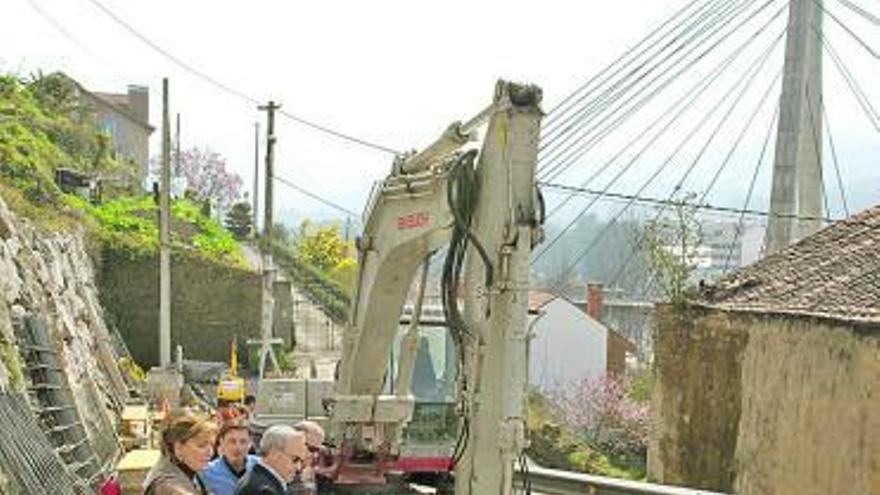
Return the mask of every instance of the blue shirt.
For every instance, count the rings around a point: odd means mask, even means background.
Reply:
[[[233,495],[235,491],[236,485],[240,478],[245,473],[236,474],[223,456],[220,456],[209,463],[208,467],[200,473],[205,484],[209,492],[213,495]],[[248,455],[246,461],[245,472],[249,471],[259,460],[258,456]]]

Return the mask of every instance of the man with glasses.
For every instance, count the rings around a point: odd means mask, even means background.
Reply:
[[[289,484],[295,480],[303,469],[304,460],[309,455],[306,445],[305,435],[286,425],[277,425],[269,428],[264,432],[260,443],[261,459],[253,467],[239,482],[234,495],[283,495],[291,493],[287,489]],[[293,485],[294,492],[297,488]]]

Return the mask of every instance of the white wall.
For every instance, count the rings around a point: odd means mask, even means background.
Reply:
[[[560,384],[588,377],[604,377],[606,372],[607,329],[568,301],[561,299],[556,299],[542,307],[543,315],[530,317],[537,320],[531,328],[533,336],[529,350],[529,383],[545,391],[551,390]]]

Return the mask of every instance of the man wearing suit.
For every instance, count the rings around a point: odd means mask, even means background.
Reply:
[[[236,488],[235,495],[283,495],[290,493],[287,489],[289,484],[295,480],[302,469],[304,460],[308,454],[304,434],[286,425],[277,425],[269,428],[264,432],[260,443],[261,459],[253,468],[242,477]]]

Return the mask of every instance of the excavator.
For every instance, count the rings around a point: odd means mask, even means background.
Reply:
[[[455,452],[448,466],[454,473],[454,495],[513,494],[515,463],[524,461],[522,451],[527,446],[525,408],[527,381],[527,306],[531,249],[543,239],[543,203],[535,178],[541,117],[541,91],[537,86],[498,81],[491,104],[469,121],[452,123],[438,140],[420,152],[411,152],[395,159],[390,174],[374,188],[366,208],[364,232],[358,239],[359,275],[350,320],[343,337],[343,350],[333,394],[328,401],[330,432],[338,448],[336,484],[341,494],[346,488],[387,487],[405,430],[413,415],[412,375],[419,341],[419,323],[432,255],[444,251],[439,283],[445,321],[456,348],[456,410],[460,418]],[[409,325],[400,342],[394,391],[387,392],[388,356],[395,343],[400,317],[416,280],[419,284]]]

